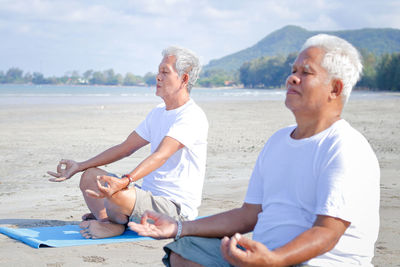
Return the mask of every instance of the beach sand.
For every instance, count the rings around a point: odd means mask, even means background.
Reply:
[[[71,224],[78,224],[81,217],[87,210],[79,189],[79,173],[64,183],[53,183],[48,181],[49,176],[45,171],[54,170],[60,158],[84,160],[123,140],[155,105],[154,103],[137,103],[130,105],[46,105],[4,106],[0,108],[0,226],[19,227],[30,227]],[[206,113],[210,124],[207,169],[200,215],[208,215],[240,206],[244,198],[249,178],[257,156],[269,136],[278,129],[294,122],[293,116],[284,106],[282,101],[242,102],[198,102]],[[368,139],[377,154],[381,167],[381,226],[373,263],[377,266],[400,266],[400,180],[400,116],[400,97],[387,97],[389,98],[351,100],[345,109],[343,116]],[[59,248],[48,248],[34,249],[22,243],[0,234],[0,266],[99,266],[104,265],[161,266],[162,246],[172,240],[138,242]],[[150,152],[147,147],[128,158],[105,167],[109,171],[121,174],[131,170]]]

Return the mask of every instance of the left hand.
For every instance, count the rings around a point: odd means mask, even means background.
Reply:
[[[142,236],[149,236],[158,239],[171,238],[176,236],[177,232],[177,222],[169,216],[152,211],[146,211],[142,217],[140,224],[132,221],[128,223],[129,228],[137,233]],[[148,220],[149,219],[153,220],[153,223],[149,223]]]
[[[235,266],[279,266],[273,253],[265,246],[261,243],[247,238],[237,233],[229,239],[228,237],[224,237],[221,242],[221,252],[224,258],[231,264]],[[245,250],[238,248],[237,245],[242,246]]]
[[[122,178],[122,179],[110,176],[104,176],[106,175],[102,176],[98,176],[97,179],[97,184],[99,192],[96,192],[92,190],[88,189],[86,191],[87,195],[94,198],[110,198],[116,193],[126,188],[129,184],[129,179],[125,178]],[[105,186],[105,183],[107,183],[107,186]]]

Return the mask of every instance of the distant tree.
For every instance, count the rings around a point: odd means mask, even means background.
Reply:
[[[87,81],[89,81],[93,74],[93,70],[88,70],[83,73],[83,78]]]
[[[81,83],[81,77],[79,73],[79,71],[75,70],[71,71],[66,72],[64,76],[60,79],[58,80],[62,81],[67,84],[77,84]],[[53,78],[52,80],[54,80]]]
[[[376,55],[367,51],[366,49],[361,49],[360,52],[362,56],[363,60],[363,74],[360,81],[357,84],[358,87],[372,88],[376,88],[377,87],[376,78],[376,70],[378,62]]]
[[[252,80],[250,76],[251,71],[250,69],[251,65],[250,62],[246,62],[240,67],[239,72],[239,78],[241,83],[246,87],[252,87]]]
[[[103,72],[105,79],[105,84],[108,85],[116,85],[118,84],[118,80],[113,69],[109,69]]]
[[[222,69],[209,69],[203,72],[202,72],[197,82],[200,86],[205,87],[220,87],[228,85],[237,84],[237,77],[236,79],[235,74],[233,71],[229,72]]]
[[[0,71],[0,83],[5,83],[5,75],[3,71]]]
[[[89,80],[90,84],[98,85],[105,84],[106,82],[106,78],[103,73],[99,71],[95,71],[94,73],[93,71],[92,78]]]
[[[376,72],[377,72],[376,78],[376,82],[379,89],[382,90],[400,91],[400,53],[396,53],[392,54],[386,54],[382,56],[378,64]]]
[[[138,85],[143,83],[143,78],[139,76],[137,76],[132,73],[128,72],[125,76],[123,80],[123,85],[129,86]]]
[[[24,75],[23,79],[25,83],[31,83],[33,78],[32,74],[28,72]]]
[[[10,68],[6,73],[5,77],[6,83],[22,83],[23,81],[23,72],[21,69],[17,68]]]
[[[143,78],[145,83],[149,86],[152,86],[156,84],[156,74],[149,72],[145,74],[144,78]]]
[[[38,72],[34,72],[33,75],[32,79],[32,83],[37,84],[48,84],[52,81],[47,80],[49,79],[44,78],[43,74]]]
[[[287,77],[290,73],[290,66],[296,57],[296,54],[290,54],[286,57],[281,56],[269,57],[263,57],[255,59],[249,62],[244,63],[239,70],[239,76],[240,80],[245,87],[273,88],[280,87],[284,85]]]

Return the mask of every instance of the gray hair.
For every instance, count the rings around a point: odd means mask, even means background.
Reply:
[[[189,75],[189,79],[187,87],[189,94],[191,90],[199,76],[200,70],[201,72],[201,67],[200,62],[197,56],[191,50],[184,48],[176,46],[170,46],[162,51],[163,57],[170,56],[175,56],[176,60],[175,67],[180,77],[185,73]]]
[[[342,94],[344,103],[346,103],[354,86],[361,77],[363,67],[361,61],[361,56],[355,47],[345,40],[335,36],[324,34],[318,34],[307,39],[300,51],[301,52],[310,47],[321,47],[325,52],[321,65],[322,67],[326,69],[330,77],[333,78],[340,79],[343,83],[343,89]]]

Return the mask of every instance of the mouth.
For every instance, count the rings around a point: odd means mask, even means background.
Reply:
[[[292,88],[288,88],[286,94],[288,95],[295,94],[299,95],[299,92],[295,90]]]

